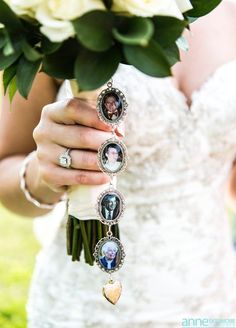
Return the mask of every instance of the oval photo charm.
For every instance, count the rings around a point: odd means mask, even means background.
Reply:
[[[115,175],[119,173],[124,170],[127,164],[127,151],[125,146],[121,141],[112,139],[110,139],[101,145],[101,146],[98,151],[98,164],[102,171],[109,174]]]
[[[94,256],[96,262],[101,269],[109,273],[116,271],[123,265],[125,254],[123,246],[119,240],[120,239],[118,239],[114,237],[105,237],[100,240],[99,241],[95,247]]]
[[[97,106],[98,114],[101,120],[108,124],[113,125],[115,125],[123,119],[126,114],[126,112],[128,105],[125,98],[124,94],[118,89],[116,88],[112,88],[111,86],[106,89],[102,91],[98,97],[98,102]]]
[[[101,222],[108,225],[112,225],[117,224],[120,218],[123,214],[125,208],[124,199],[121,193],[116,190],[108,189],[110,190],[106,190],[102,193],[100,195],[97,202],[97,211],[99,218]]]

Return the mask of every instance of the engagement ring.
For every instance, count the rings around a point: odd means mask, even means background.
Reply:
[[[64,153],[59,156],[59,164],[61,167],[68,168],[68,170],[71,166],[72,159],[71,158],[70,154],[69,154],[71,150],[69,147]]]

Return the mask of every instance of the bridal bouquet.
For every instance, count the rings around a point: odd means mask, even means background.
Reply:
[[[11,100],[17,89],[23,97],[27,97],[36,74],[40,70],[55,78],[62,79],[76,79],[80,90],[93,90],[107,82],[117,69],[119,63],[130,64],[146,74],[157,77],[164,77],[171,74],[170,68],[179,58],[179,51],[176,43],[185,28],[189,26],[193,19],[205,15],[217,6],[221,0],[126,0],[70,0],[66,1],[46,0],[0,0],[0,70],[4,71],[3,78],[5,93],[7,89]]]
[[[165,77],[171,75],[171,66],[179,60],[179,41],[185,28],[189,28],[190,23],[197,18],[206,14],[215,8],[222,0],[96,0],[70,0],[66,1],[58,0],[0,0],[0,71],[3,70],[3,79],[4,91],[8,93],[11,101],[17,89],[23,97],[27,98],[36,75],[39,70],[55,78],[64,80],[68,79],[75,80],[80,91],[94,90],[105,84],[112,77],[120,63],[132,65],[142,72],[155,77]],[[91,189],[85,186],[80,187],[80,196],[73,190],[77,197],[75,214],[79,203],[80,216],[83,212],[88,221],[78,220],[73,213],[67,229],[67,249],[73,260],[79,260],[83,248],[86,262],[92,265],[94,261],[92,257],[94,246],[107,232],[100,221],[90,220],[94,217],[88,200],[95,191],[95,187]],[[119,237],[118,227],[113,225],[113,235]]]

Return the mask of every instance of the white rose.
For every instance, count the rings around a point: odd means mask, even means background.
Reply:
[[[53,17],[46,3],[42,3],[37,9],[36,14],[37,21],[38,20],[42,25],[40,29],[42,33],[46,36],[53,42],[61,42],[65,40],[74,35],[74,30],[72,25],[70,21],[60,20]]]
[[[66,1],[62,0],[50,0],[48,1],[44,0],[37,9],[36,13],[36,17],[42,25],[41,32],[48,37],[51,41],[55,42],[59,42],[63,41],[67,39],[75,34],[73,27],[70,20],[81,16],[87,12],[97,9],[105,9],[102,1],[98,0],[70,0]]]
[[[183,12],[192,8],[191,4],[189,0],[114,0],[112,10],[114,11],[127,12],[132,15],[139,16],[147,17],[151,17],[155,15],[159,15],[172,16],[183,20],[182,12]]]
[[[67,20],[71,20],[81,16],[87,12],[94,10],[103,10],[106,8],[101,0],[67,0],[69,1],[61,0],[49,0],[48,2],[47,0],[48,7],[53,16],[54,17],[60,19]]]
[[[33,17],[35,16],[35,12],[36,8],[43,0],[5,0],[5,1],[17,15],[27,15]]]

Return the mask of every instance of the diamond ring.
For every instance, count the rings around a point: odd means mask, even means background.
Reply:
[[[69,147],[64,153],[59,156],[59,165],[64,168],[68,168],[68,170],[71,166],[72,159],[69,153],[70,153],[71,149]]]

